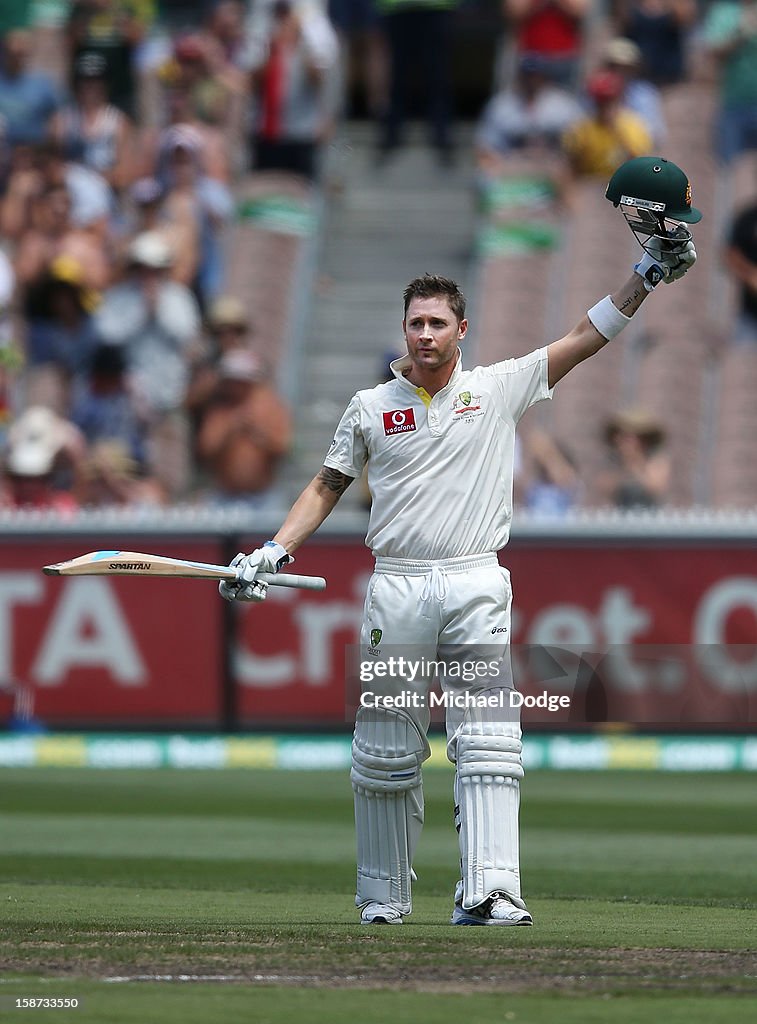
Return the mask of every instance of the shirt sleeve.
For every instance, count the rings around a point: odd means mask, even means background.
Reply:
[[[551,399],[554,390],[548,387],[548,357],[547,348],[543,347],[525,356],[515,359],[509,359],[492,365],[489,369],[497,381],[502,398],[504,413],[516,423],[530,406],[545,399]]]
[[[368,457],[368,453],[361,423],[361,402],[356,394],[350,402],[339,423],[328,453],[324,461],[324,465],[354,478],[360,477]]]

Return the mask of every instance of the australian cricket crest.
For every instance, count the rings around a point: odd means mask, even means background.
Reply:
[[[458,421],[469,422],[483,414],[483,410],[481,402],[481,394],[477,395],[468,390],[456,394],[452,404],[453,421]]]
[[[373,628],[370,633],[370,641],[369,654],[376,656],[379,654],[379,647],[383,634],[382,628]]]

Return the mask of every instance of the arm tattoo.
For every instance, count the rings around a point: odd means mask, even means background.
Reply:
[[[628,297],[624,300],[618,310],[622,313],[631,306],[634,306],[634,312],[636,307],[633,305],[638,302],[638,300],[642,293],[642,288],[637,288],[632,295]]]
[[[318,480],[338,496],[342,495],[353,481],[353,478],[329,467],[323,466],[317,476]]]

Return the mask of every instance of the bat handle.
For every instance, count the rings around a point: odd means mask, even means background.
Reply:
[[[292,588],[320,591],[326,589],[326,580],[322,577],[318,577],[288,573],[275,574],[261,573],[256,576],[256,579],[271,585]]]

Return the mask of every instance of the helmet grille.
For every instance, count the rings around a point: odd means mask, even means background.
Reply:
[[[623,205],[621,208],[627,223],[642,248],[651,255],[655,255],[648,247],[649,240],[654,237],[662,237],[670,240],[671,251],[680,245],[692,239],[692,232],[685,223],[641,207],[632,207]]]

